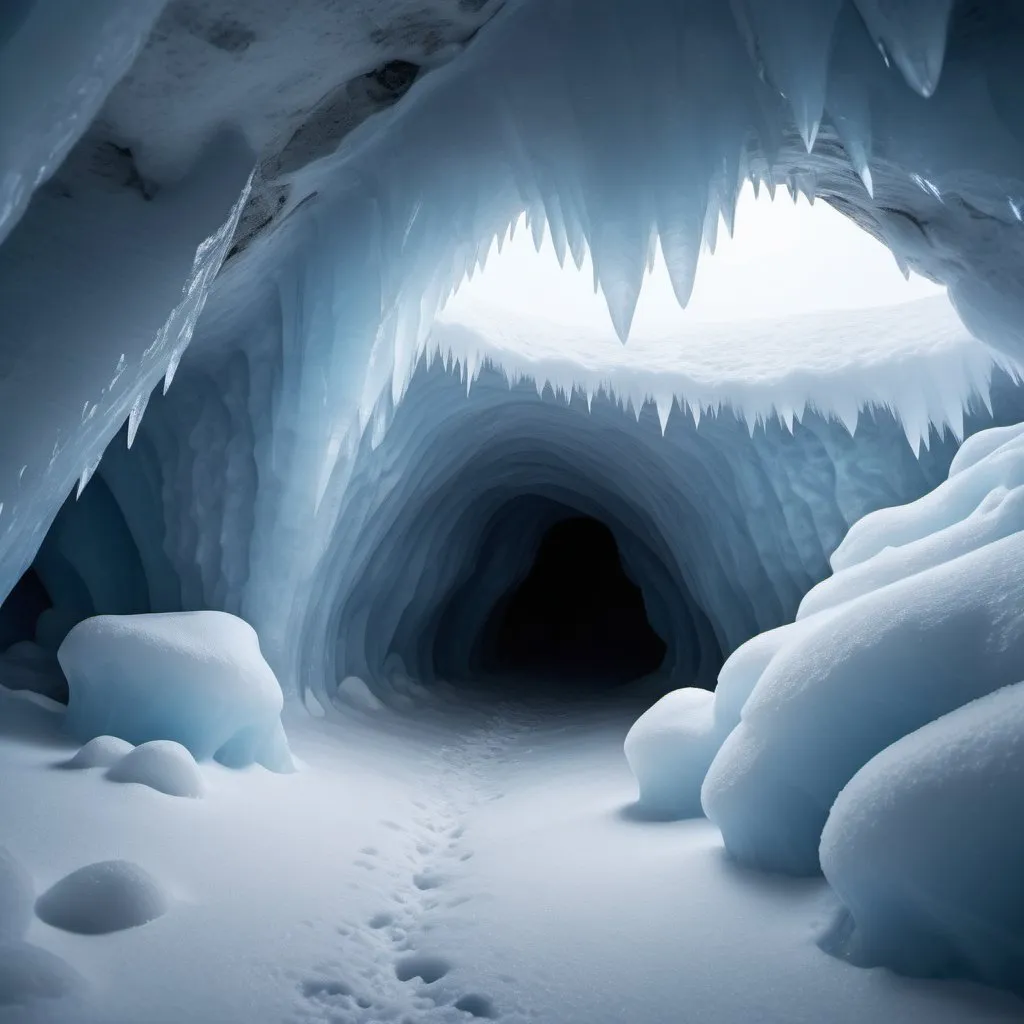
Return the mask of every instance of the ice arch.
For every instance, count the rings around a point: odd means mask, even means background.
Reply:
[[[232,33],[182,16],[182,5],[103,3],[86,23],[61,18],[61,0],[38,0],[3,22],[2,109],[13,129],[3,143],[5,241],[0,254],[0,305],[19,333],[4,340],[0,433],[12,440],[0,458],[0,589],[7,592],[30,564],[48,526],[76,479],[88,480],[105,446],[127,418],[133,436],[161,374],[183,391],[206,377],[217,396],[195,395],[209,415],[201,438],[186,423],[167,433],[167,456],[180,473],[221,462],[240,478],[230,497],[190,489],[177,505],[174,550],[183,592],[241,611],[257,624],[285,677],[304,674],[297,642],[320,616],[308,597],[321,592],[367,424],[384,390],[401,398],[436,310],[449,289],[526,208],[534,231],[547,221],[567,255],[589,248],[616,327],[624,335],[653,239],[666,251],[680,298],[687,295],[702,238],[711,243],[744,180],[817,194],[882,239],[907,263],[945,283],[969,327],[992,345],[1019,353],[1022,295],[1020,52],[1024,23],[1016,5],[942,1],[892,9],[869,0],[788,0],[785,14],[770,0],[617,3],[612,0],[510,3],[485,26],[494,5],[432,4],[443,30],[401,35],[395,11],[381,9],[386,28],[357,60],[334,61],[326,43],[316,42],[316,65],[332,82],[294,73],[309,60],[309,24],[330,28],[331,13],[312,1],[292,7],[279,32],[239,6]],[[56,51],[65,56],[58,75],[40,76]],[[195,353],[184,355],[201,310]]]

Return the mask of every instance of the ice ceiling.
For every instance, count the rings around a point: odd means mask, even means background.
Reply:
[[[511,2],[381,0],[368,4],[103,0],[68,14],[59,0],[9,6],[0,17],[0,309],[0,589],[8,593],[31,565],[51,605],[36,637],[50,645],[77,619],[96,611],[210,607],[239,613],[252,623],[287,689],[330,694],[351,673],[399,705],[418,681],[471,676],[479,665],[480,610],[510,587],[546,529],[569,514],[591,514],[607,524],[667,646],[666,671],[674,682],[710,681],[726,653],[754,633],[789,619],[850,523],[870,509],[919,496],[942,479],[962,432],[1021,418],[1008,362],[1023,353],[1021,51],[1024,15],[1013,3],[942,0],[786,0],[687,0]],[[645,268],[660,245],[679,301],[688,300],[700,252],[731,219],[745,181],[820,197],[885,243],[902,264],[946,285],[965,326],[988,350],[933,307],[908,307],[882,329],[865,320],[801,322],[802,360],[780,359],[779,324],[719,339],[757,357],[732,377],[685,345],[616,349],[613,375],[568,358],[566,342],[524,318],[494,331],[434,318],[452,288],[526,210],[531,231],[548,230],[561,260],[590,258],[618,337],[626,340]],[[816,346],[847,331],[870,342],[827,371],[815,362]],[[120,583],[80,543],[120,554]]]

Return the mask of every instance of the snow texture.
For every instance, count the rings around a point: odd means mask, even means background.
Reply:
[[[100,935],[141,926],[165,914],[171,905],[161,885],[139,866],[125,860],[110,860],[87,865],[62,878],[37,899],[34,910],[40,919],[53,927],[83,935]]]
[[[821,862],[826,876],[848,910],[826,942],[826,948],[864,966],[884,965],[906,974],[925,976],[964,976],[1002,987],[1024,990],[1024,901],[1018,881],[1024,846],[1020,823],[1024,807],[1024,683],[1017,682],[939,718],[886,748],[861,768],[840,793],[831,810],[821,839]]]
[[[195,796],[197,777],[174,745],[150,745],[151,740],[174,740],[199,760],[215,758],[236,768],[255,761],[277,772],[292,769],[280,719],[283,698],[277,679],[261,655],[256,632],[244,621],[220,611],[98,617],[81,622],[67,635],[58,654],[71,688],[66,727],[80,741],[110,734],[140,746],[114,767],[112,776],[123,781],[142,781],[159,789],[166,784]]]

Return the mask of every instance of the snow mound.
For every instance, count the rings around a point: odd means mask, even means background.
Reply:
[[[74,756],[66,762],[64,766],[70,769],[85,769],[97,767],[110,768],[134,749],[132,744],[115,736],[103,735],[96,737],[84,744]]]
[[[10,853],[5,847],[0,847],[0,945],[22,938],[32,919],[34,895],[32,881],[26,870]]]
[[[383,704],[370,690],[365,681],[356,676],[351,675],[346,677],[338,684],[338,696],[355,708],[368,711],[377,711],[383,709]]]
[[[724,740],[703,782],[702,803],[707,815],[721,828],[727,849],[736,858],[752,866],[798,874],[818,872],[820,835],[837,795],[867,762],[895,742],[962,706],[1024,678],[1024,451],[1024,434],[1002,429],[981,433],[945,482],[915,502],[869,514],[855,524],[831,559],[835,574],[810,591],[802,602],[796,623],[757,638],[737,651],[723,670],[714,714]]]
[[[280,720],[283,698],[277,679],[262,656],[256,631],[241,619],[223,612],[202,611],[121,616],[96,616],[73,627],[57,652],[71,689],[66,726],[81,741],[109,733],[137,745],[153,740],[173,740],[185,746],[197,760],[215,758],[235,768],[255,762],[275,771],[290,771],[293,767]]]
[[[38,898],[35,907],[37,917],[53,927],[79,934],[99,935],[141,926],[165,914],[169,908],[169,901],[161,885],[139,866],[125,860],[108,860],[87,865],[64,877]]]
[[[639,809],[653,816],[668,818],[701,816],[700,789],[701,783],[718,748],[713,735],[713,693],[698,688],[682,688],[667,694],[640,717],[630,730],[624,742],[625,756],[639,786]]]
[[[887,748],[864,766],[840,793],[830,813],[821,839],[821,862],[826,876],[850,912],[840,927],[835,951],[865,966],[884,965],[912,975],[958,974],[996,985],[1024,990],[1024,890],[1019,879],[1024,849],[1024,685],[1019,682],[973,702],[929,724]]]
[[[703,805],[709,818],[721,828],[729,852],[747,864],[800,875],[818,871],[818,843],[828,812],[839,791],[868,760],[896,740],[966,703],[1024,677],[1024,617],[1021,613],[1020,566],[1024,557],[1024,534],[1018,534],[874,591],[844,605],[841,615],[825,615],[810,621],[772,658],[742,710],[742,721],[728,737],[712,764],[703,786]]]
[[[22,1006],[38,999],[58,999],[77,993],[85,987],[85,981],[64,960],[47,951],[25,943],[0,948],[0,1006]]]
[[[129,752],[110,768],[106,777],[115,782],[141,784],[171,796],[198,798],[204,794],[205,786],[194,759],[188,750],[179,743],[168,740],[156,740],[142,744]]]

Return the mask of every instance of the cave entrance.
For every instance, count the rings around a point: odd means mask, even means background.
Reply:
[[[543,536],[527,577],[496,605],[486,626],[482,668],[487,674],[524,676],[560,682],[616,684],[643,677],[657,670],[666,656],[666,645],[649,623],[641,589],[626,575],[615,539],[607,526],[592,517],[576,516],[556,522]]]

